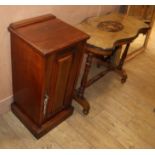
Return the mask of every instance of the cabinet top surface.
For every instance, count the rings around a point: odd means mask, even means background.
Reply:
[[[17,35],[33,46],[41,52],[41,54],[45,55],[50,53],[54,51],[62,49],[70,45],[78,42],[82,40],[88,39],[88,35],[87,35],[79,30],[68,24],[58,19],[54,16],[50,14],[48,15],[46,15],[29,19],[18,22],[11,24],[10,23],[9,29],[11,32]]]

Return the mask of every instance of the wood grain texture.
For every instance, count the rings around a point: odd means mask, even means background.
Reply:
[[[45,76],[45,62],[44,58],[39,55],[36,51],[36,50],[32,48],[27,44],[21,40],[18,36],[17,36],[13,34],[11,35],[12,61],[12,67],[13,73],[12,71],[14,99],[14,100],[20,109],[27,115],[32,118],[32,122],[33,121],[39,125],[41,122],[42,117],[41,117],[40,113],[42,112],[42,102],[44,86]]]
[[[40,54],[43,55],[47,55],[53,52],[63,49],[63,48],[79,42],[88,37],[86,34],[80,31],[77,31],[77,29],[70,25],[64,22],[57,18],[56,18],[52,15],[46,15],[38,17],[31,19],[29,19],[22,21],[16,23],[10,24],[9,29],[10,31],[15,33],[29,44],[34,47],[38,49]]]
[[[58,54],[60,55],[56,55],[53,57],[55,57],[53,61],[53,66],[49,67],[49,70],[51,70],[51,78],[49,83],[50,87],[49,93],[51,97],[49,99],[49,103],[47,109],[47,117],[49,117],[59,111],[60,111],[67,106],[71,102],[67,102],[69,101],[64,99],[67,97],[67,94],[73,91],[73,87],[72,89],[68,88],[70,84],[71,81],[71,83],[73,82],[69,79],[76,73],[74,71],[77,64],[77,58],[76,60],[77,52],[80,53],[76,48],[70,48],[63,51]],[[69,95],[69,100],[71,100],[71,98]]]
[[[125,45],[126,44],[126,40],[131,41],[137,37],[140,32],[144,30],[149,28],[150,27],[146,24],[145,24],[144,20],[140,20],[131,16],[126,16],[122,14],[116,13],[112,13],[110,14],[101,16],[91,17],[86,19],[76,26],[78,28],[92,37],[87,41],[87,44],[100,48],[104,50],[108,50],[112,49],[117,45],[119,45],[119,43],[123,44],[123,40]],[[115,32],[110,32],[103,30],[99,29],[98,26],[101,23],[106,21],[111,21],[118,22],[122,24],[123,28],[121,31]]]

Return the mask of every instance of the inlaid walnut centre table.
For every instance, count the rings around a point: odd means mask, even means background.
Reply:
[[[90,17],[81,22],[81,23],[77,25],[77,28],[91,36],[90,37],[87,41],[86,47],[85,49],[87,56],[84,72],[79,89],[76,91],[74,96],[75,100],[83,106],[83,112],[84,114],[88,114],[90,107],[88,101],[85,99],[84,94],[85,88],[89,86],[96,81],[106,74],[108,72],[112,70],[116,71],[122,77],[121,82],[123,83],[127,80],[127,75],[123,68],[124,61],[127,55],[130,44],[140,33],[145,34],[147,33],[149,29],[149,25],[142,20],[140,20],[132,16],[129,16],[117,13],[113,13],[111,14],[100,16]],[[100,73],[92,79],[88,80],[88,75],[92,62],[92,58],[94,57],[101,58],[101,56],[103,61],[106,66],[107,66],[107,70]],[[126,46],[123,52],[121,52],[121,53],[118,64],[116,65],[115,66],[111,60],[112,56],[116,54],[123,45],[125,45]]]

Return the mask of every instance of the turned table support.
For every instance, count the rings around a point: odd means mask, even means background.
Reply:
[[[127,42],[126,47],[120,60],[119,64],[117,68],[121,70],[122,68],[126,57],[130,46],[130,43],[128,43]]]
[[[83,112],[84,114],[88,114],[89,112],[90,106],[87,100],[85,99],[84,94],[88,78],[89,73],[92,63],[93,55],[92,53],[88,53],[88,54],[85,65],[84,71],[81,82],[79,89],[75,92],[74,98],[83,108]]]
[[[92,53],[88,51],[85,65],[84,72],[81,80],[80,87],[75,91],[74,98],[83,108],[83,112],[86,116],[89,112],[90,106],[88,102],[84,96],[85,91],[86,87],[88,87],[89,86],[102,77],[107,73],[112,70],[119,74],[122,77],[121,82],[124,83],[125,83],[127,78],[127,74],[126,73],[124,69],[123,71],[123,66],[125,59],[127,55],[130,44],[131,43],[127,43],[125,50],[124,50],[121,58],[118,65],[117,66],[113,66],[111,63],[105,62],[101,62],[108,68],[104,71],[103,71],[92,78],[88,80],[88,77],[92,63],[93,57],[95,56],[97,56]],[[113,54],[118,51],[117,50],[119,47],[120,46],[116,46],[113,51],[112,54]]]
[[[125,71],[124,69],[123,71],[123,66],[126,58],[127,56],[128,51],[130,46],[130,43],[127,43],[122,55],[122,56],[118,65],[116,68],[115,72],[116,70],[116,74],[117,73],[122,77],[121,82],[124,83],[125,83],[127,79],[127,75]]]
[[[78,95],[79,97],[83,97],[86,86],[86,85],[88,78],[89,73],[92,63],[93,58],[93,54],[92,53],[88,53],[88,55],[86,61],[85,67],[81,82],[80,88],[78,90]]]

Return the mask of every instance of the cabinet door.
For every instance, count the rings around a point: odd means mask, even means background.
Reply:
[[[82,55],[82,51],[79,50],[79,46],[74,47],[70,48],[69,48],[59,52],[50,58],[49,59],[51,62],[47,65],[51,65],[47,68],[51,70],[51,72],[49,76],[48,89],[47,93],[49,97],[46,110],[46,118],[48,118],[59,112],[65,108],[66,108],[71,104],[74,88],[77,78],[79,69],[81,62]]]

